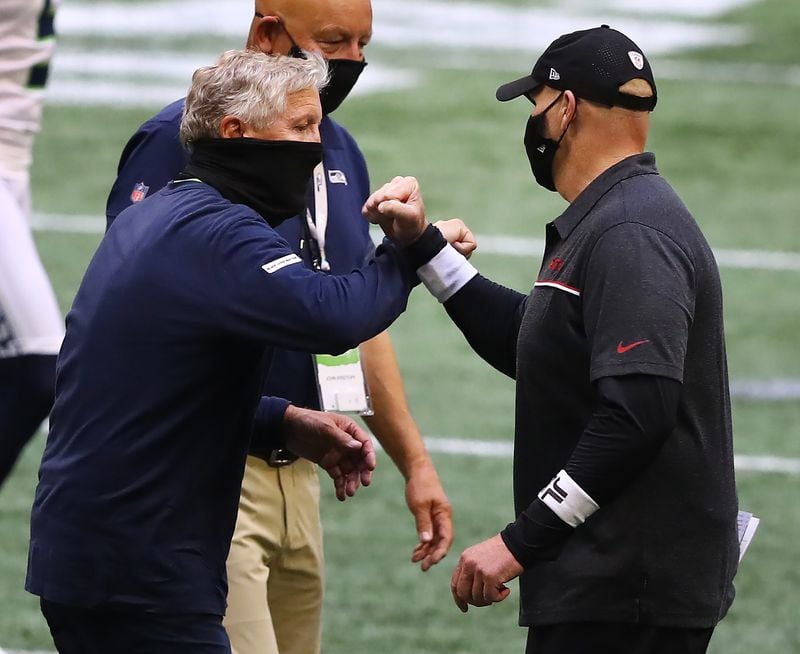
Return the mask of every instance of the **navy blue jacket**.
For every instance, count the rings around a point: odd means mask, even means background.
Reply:
[[[361,208],[369,193],[369,179],[365,160],[352,136],[341,126],[326,116],[320,126],[324,162],[327,173],[328,206],[327,255],[333,274],[343,274],[361,266],[375,250],[368,232],[368,225],[361,215]],[[120,212],[132,203],[131,195],[140,183],[147,187],[147,193],[153,194],[177,176],[188,162],[188,154],[181,144],[178,133],[184,100],[178,100],[144,123],[131,138],[124,149],[119,163],[118,176],[109,195],[106,212],[108,225],[112,224]],[[308,354],[276,349],[265,380],[263,394],[287,398],[297,405],[313,408],[320,408],[312,359]],[[309,235],[304,221],[298,216],[281,224],[277,230],[310,267]],[[311,194],[307,205],[314,211]]]
[[[320,275],[302,265],[285,240],[249,207],[230,203],[209,185],[190,180],[175,183],[123,212],[106,234],[88,268],[67,319],[66,335],[57,366],[56,398],[32,513],[27,590],[51,601],[77,606],[116,605],[151,611],[223,614],[226,594],[225,561],[234,525],[242,475],[265,369],[275,347],[308,352],[340,352],[384,330],[404,310],[414,274],[391,246],[382,247],[365,268],[344,276]],[[268,399],[266,423],[280,421],[286,403]]]

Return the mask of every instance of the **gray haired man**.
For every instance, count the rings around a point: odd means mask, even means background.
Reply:
[[[272,227],[301,210],[307,181],[321,158],[319,91],[327,75],[323,59],[315,54],[299,60],[247,51],[226,53],[216,65],[195,73],[181,130],[193,153],[184,174],[159,192],[123,212],[101,242],[74,301],[59,362],[55,403],[32,513],[27,589],[41,598],[42,609],[60,654],[114,653],[227,654],[231,648],[222,623],[226,600],[225,563],[234,527],[245,460],[251,440],[273,448],[285,447],[319,464],[333,478],[338,498],[344,499],[370,481],[376,458],[367,434],[346,417],[298,408],[277,397],[261,397],[261,378],[277,346],[310,352],[341,352],[382,331],[404,310],[417,265],[425,262],[426,241],[439,232],[412,216],[393,232],[397,246],[386,245],[365,268],[348,275],[329,276],[307,269]]]

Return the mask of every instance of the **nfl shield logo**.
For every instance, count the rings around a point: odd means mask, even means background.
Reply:
[[[644,66],[644,61],[643,56],[641,53],[634,51],[629,51],[628,55],[634,67],[638,70],[643,70]]]
[[[142,182],[138,182],[133,188],[130,196],[131,202],[136,203],[142,201],[146,196],[149,190],[149,186],[146,185]]]

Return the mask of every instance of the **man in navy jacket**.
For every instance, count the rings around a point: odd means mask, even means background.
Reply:
[[[226,597],[225,566],[250,436],[318,461],[334,479],[341,500],[369,481],[375,457],[366,434],[348,419],[292,407],[284,400],[261,397],[262,376],[275,347],[338,353],[385,329],[404,310],[416,269],[443,247],[439,231],[414,217],[386,228],[396,245],[386,244],[366,266],[345,276],[328,276],[309,270],[272,226],[298,211],[309,175],[321,158],[318,91],[325,78],[325,63],[317,54],[301,59],[233,51],[195,74],[180,132],[193,151],[185,173],[157,194],[123,212],[102,241],[86,273],[67,319],[67,331],[57,368],[56,400],[32,513],[27,589],[39,597],[57,647],[62,654],[97,652],[230,652],[228,640],[221,623]]]

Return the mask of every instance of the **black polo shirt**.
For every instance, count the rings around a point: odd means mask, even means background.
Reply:
[[[532,625],[585,620],[637,622],[668,626],[712,626],[725,614],[733,598],[732,582],[738,556],[732,436],[719,273],[711,250],[691,214],[656,169],[654,155],[647,153],[624,160],[593,181],[558,219],[548,225],[544,262],[525,305],[516,345],[515,503],[518,515],[567,462],[595,407],[595,382],[602,377],[650,373],[683,382],[677,425],[653,461],[629,488],[576,529],[555,561],[533,563],[521,578],[521,624]]]
[[[447,310],[474,349],[494,367],[517,380],[514,481],[517,521],[503,531],[504,540],[526,568],[521,578],[521,624],[528,626],[583,621],[604,621],[687,627],[711,627],[725,614],[733,598],[732,582],[738,556],[731,423],[719,274],[711,250],[687,209],[657,171],[652,153],[629,157],[597,177],[554,222],[548,225],[545,257],[531,293],[526,296],[474,275],[444,302]],[[625,473],[625,478],[605,480],[605,497],[598,493],[599,509],[572,531],[536,497],[561,469],[575,469],[578,442],[584,466],[594,451],[592,477]],[[658,404],[662,382],[679,383],[675,410]],[[653,434],[645,423],[676,425],[664,434]],[[649,392],[634,393],[629,381],[637,378]],[[542,509],[549,515],[534,534],[531,519],[545,518]],[[647,442],[619,445],[627,439],[646,438]],[[610,381],[619,398],[608,394]],[[600,491],[587,485],[583,492]]]

